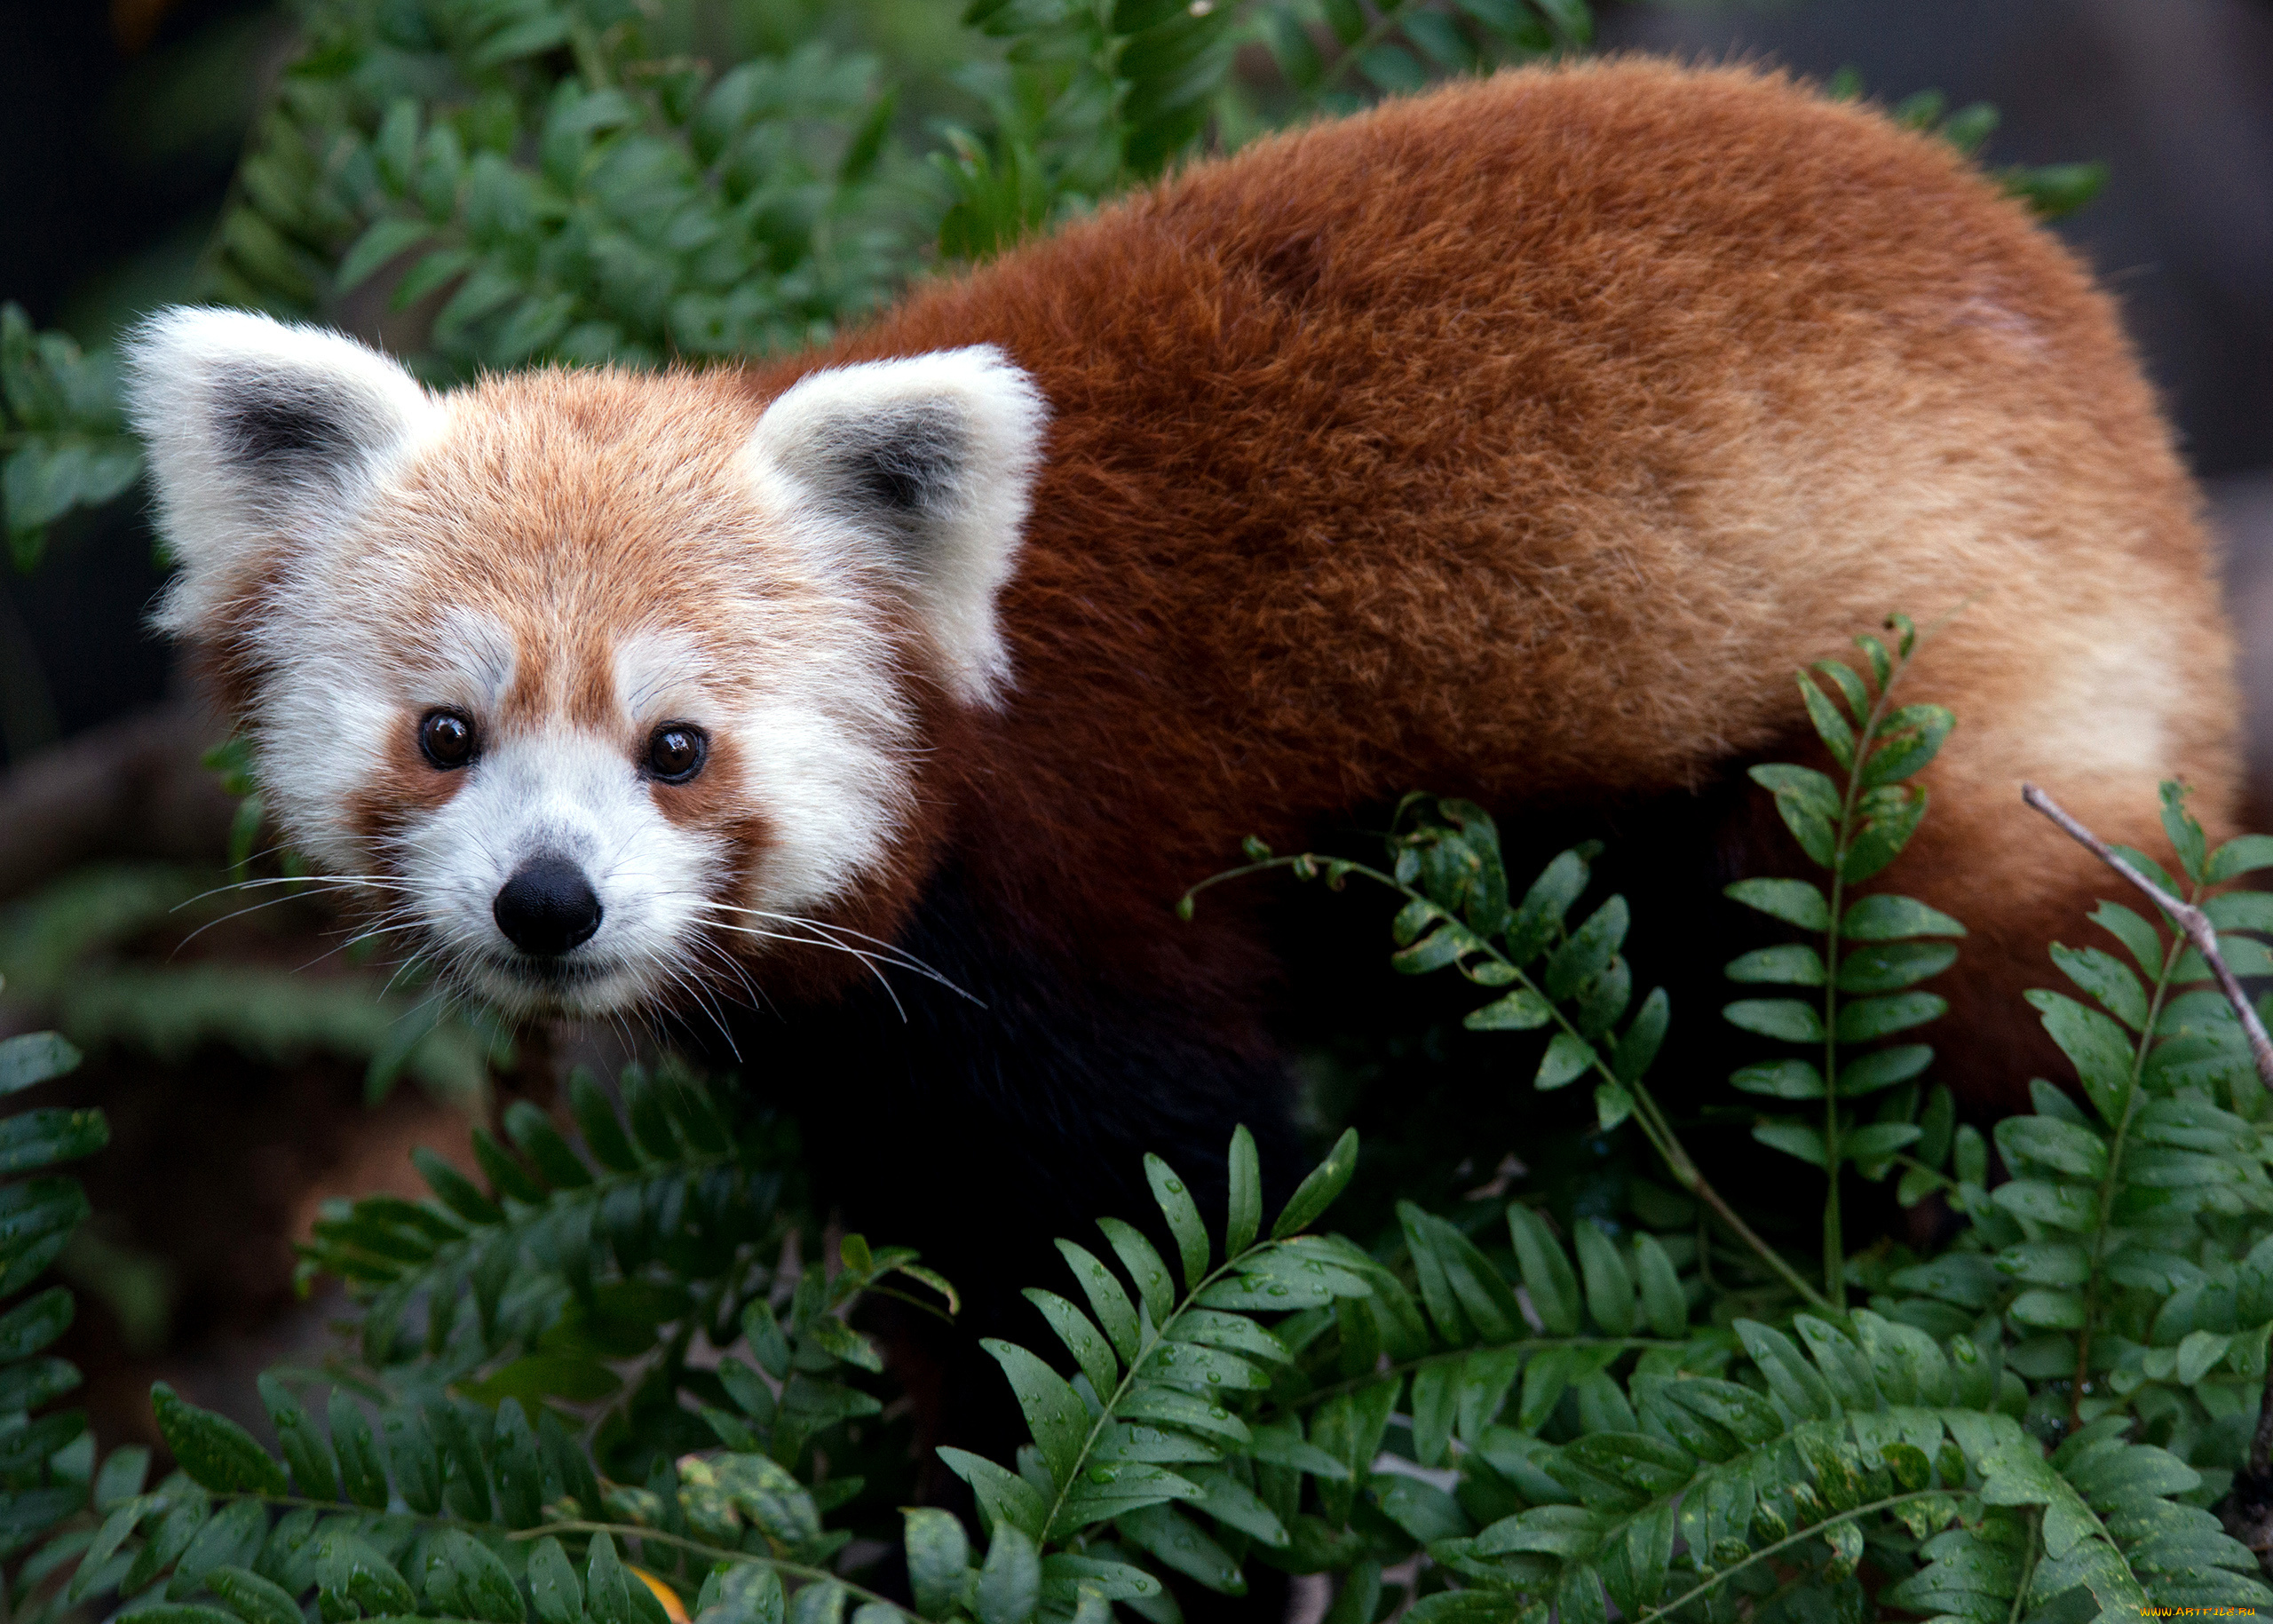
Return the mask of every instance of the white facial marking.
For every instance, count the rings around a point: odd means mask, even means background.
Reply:
[[[445,806],[406,832],[397,860],[412,899],[461,982],[511,1014],[550,1007],[572,1014],[607,1014],[668,986],[670,972],[688,969],[688,938],[700,923],[707,881],[724,855],[716,838],[674,825],[656,808],[650,788],[617,741],[558,724],[491,745],[463,770],[467,779]],[[558,957],[534,960],[519,952],[500,927],[495,911],[499,891],[529,860],[549,855],[574,862],[600,901],[601,921],[590,939]]]
[[[701,721],[696,712],[707,705],[708,665],[696,642],[683,634],[667,630],[641,630],[618,640],[612,661],[615,695],[627,720],[635,726],[646,726],[666,720]]]

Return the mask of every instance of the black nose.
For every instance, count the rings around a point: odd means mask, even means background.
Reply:
[[[531,955],[546,956],[566,953],[591,937],[602,921],[602,905],[577,863],[553,854],[528,860],[503,885],[494,900],[493,914],[498,926],[515,946]]]

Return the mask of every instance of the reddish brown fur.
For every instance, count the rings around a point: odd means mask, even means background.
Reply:
[[[1930,777],[1935,808],[1896,879],[1974,925],[1967,1026],[1979,1097],[2016,1101],[2031,1018],[2012,996],[2105,881],[2087,856],[2019,804],[2019,779],[2037,775],[2110,838],[2155,844],[2157,780],[2182,774],[2214,834],[2229,828],[2237,785],[2229,647],[2191,487],[2108,298],[2058,242],[1944,145],[1762,74],[1630,62],[1509,75],[1257,144],[915,299],[831,352],[753,376],[761,397],[812,367],[984,341],[1001,344],[1036,377],[1056,416],[1021,568],[1003,603],[1019,684],[1009,705],[933,756],[927,801],[958,827],[1021,927],[1171,979],[1232,970],[1168,917],[1168,902],[1255,833],[1294,843],[1321,816],[1428,785],[1509,807],[1678,790],[1803,734],[1791,671],[1899,606],[1924,619],[1967,604],[1928,647],[1909,692],[1951,704],[1961,725]]]

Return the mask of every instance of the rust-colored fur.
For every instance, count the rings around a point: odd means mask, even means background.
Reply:
[[[1510,74],[1257,144],[910,303],[830,353],[753,378],[759,397],[810,366],[992,340],[1035,376],[1057,415],[1021,567],[1003,602],[1020,687],[1002,716],[970,717],[928,769],[936,839],[956,841],[1016,915],[1107,975],[1205,976],[1228,969],[1166,904],[1254,832],[1295,844],[1325,815],[1426,785],[1509,807],[1675,792],[1805,735],[1790,671],[1899,607],[1922,619],[1966,605],[1927,649],[1907,692],[1952,705],[1961,725],[1928,778],[1934,805],[1896,881],[1968,922],[1962,1065],[1977,1107],[2020,1101],[2033,1020],[2013,992],[2045,977],[2045,947],[2108,882],[2089,858],[2019,803],[2020,780],[2038,778],[2109,838],[2154,844],[2158,780],[2182,775],[2214,832],[2228,826],[2237,785],[2230,653],[2193,492],[2108,298],[2058,243],[1944,145],[1764,75],[1631,63]]]

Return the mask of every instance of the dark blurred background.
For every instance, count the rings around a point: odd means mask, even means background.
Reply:
[[[1984,159],[1996,165],[2104,160],[2111,176],[2103,195],[2056,227],[2116,290],[2229,544],[2229,582],[2250,697],[2257,828],[2273,827],[2273,4],[2266,0],[1796,0],[1778,5],[1604,4],[1599,16],[1605,47],[1780,63],[1818,78],[1852,68],[1868,94],[1891,102],[1927,88],[2002,111]],[[87,1170],[99,1223],[64,1268],[91,1302],[70,1354],[89,1369],[98,1432],[123,1440],[155,1374],[208,1403],[244,1402],[250,1369],[281,1350],[257,1338],[307,1335],[308,1318],[288,1319],[290,1246],[324,1194],[401,1180],[408,1142],[463,1150],[442,1104],[408,1089],[366,1113],[360,1062],[310,1049],[260,1064],[207,1044],[167,1073],[169,1090],[133,1087],[148,1066],[99,1055],[69,1091],[108,1108],[119,1142]],[[291,47],[289,14],[269,0],[0,0],[0,297],[94,346],[141,311],[186,294],[269,83]],[[213,733],[143,618],[160,582],[139,495],[60,525],[37,572],[0,574],[0,905],[92,861],[217,860],[234,807],[195,757]],[[289,968],[312,951],[304,930],[227,948]],[[36,925],[0,915],[0,956]]]

